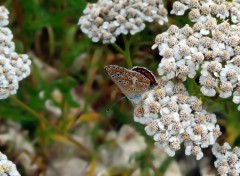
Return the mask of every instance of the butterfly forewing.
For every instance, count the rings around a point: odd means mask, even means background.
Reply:
[[[107,72],[112,79],[118,86],[125,95],[131,100],[135,99],[141,96],[141,94],[142,94],[148,90],[150,86],[150,80],[147,78],[142,74],[138,72],[125,69],[125,68],[114,65],[109,65],[111,66],[106,66],[105,68]]]

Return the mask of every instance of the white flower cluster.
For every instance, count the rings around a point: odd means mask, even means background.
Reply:
[[[2,6],[0,6],[0,26],[4,26],[8,25],[9,21],[8,22],[8,17],[9,13],[7,9]]]
[[[8,160],[6,155],[5,155],[0,152],[0,175],[3,176],[20,176],[19,172],[18,172],[14,163]]]
[[[18,88],[18,82],[29,75],[30,73],[30,66],[31,62],[26,54],[17,54],[15,51],[15,45],[13,41],[12,42],[13,36],[11,31],[8,27],[4,27],[9,23],[8,18],[9,11],[8,13],[8,11],[5,7],[1,6],[0,7],[0,99],[2,99],[6,98],[10,95],[11,95],[15,94]]]
[[[213,16],[218,18],[222,20],[226,20],[229,18],[232,23],[238,23],[240,19],[240,9],[238,0],[233,0],[233,2],[229,2],[225,0],[182,0],[178,1],[173,2],[173,8],[170,13],[173,14],[179,15],[183,15],[184,14],[186,10],[191,10],[190,11],[188,15],[189,19],[193,22],[205,22],[207,18],[208,19],[213,17]]]
[[[98,2],[93,4],[91,3],[88,4],[84,11],[84,16],[80,17],[79,24],[82,31],[87,34],[89,38],[91,38],[93,42],[97,42],[101,40],[105,43],[113,43],[116,41],[116,37],[121,34],[125,34],[125,35],[129,33],[133,35],[141,31],[145,28],[145,22],[151,22],[155,21],[162,25],[163,23],[168,21],[167,16],[167,11],[163,5],[162,0],[109,0],[99,0]]]
[[[148,135],[153,137],[156,146],[164,149],[169,156],[174,156],[176,151],[180,149],[181,143],[183,143],[185,147],[185,154],[188,155],[192,154],[195,155],[197,160],[201,159],[203,156],[202,149],[214,144],[216,140],[221,134],[220,127],[216,123],[216,115],[208,113],[202,108],[202,102],[196,97],[188,95],[182,82],[176,82],[159,80],[159,85],[156,89],[148,91],[143,95],[142,102],[134,108],[134,119],[135,121],[146,125],[145,130]]]
[[[221,146],[217,143],[213,145],[212,151],[213,153],[217,159],[214,163],[214,164],[217,169],[218,173],[222,176],[239,176],[240,172],[240,148],[238,147],[233,148],[233,150],[232,151],[228,151],[232,148],[231,147],[228,143],[224,143],[224,144],[225,145]]]
[[[227,2],[223,0],[201,0],[185,1],[176,1],[171,12],[181,16],[187,9],[191,9],[189,13],[189,19],[194,23],[192,27],[186,25],[181,29],[174,25],[170,26],[166,32],[158,35],[152,48],[158,47],[159,53],[163,58],[158,69],[159,74],[162,75],[165,80],[176,79],[185,81],[187,77],[194,78],[199,71],[200,73],[200,77],[199,82],[201,86],[201,91],[204,95],[212,97],[217,95],[222,98],[227,98],[233,96],[233,102],[240,104],[240,25],[235,23],[240,22],[240,4],[235,2]],[[228,22],[226,19],[227,17],[231,19]],[[219,23],[219,20],[226,20]],[[238,108],[240,111],[240,106]]]

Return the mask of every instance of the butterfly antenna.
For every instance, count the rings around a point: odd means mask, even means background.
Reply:
[[[125,96],[123,97],[122,97],[116,102],[109,107],[106,111],[107,112],[108,112],[116,105],[121,101],[127,97]]]

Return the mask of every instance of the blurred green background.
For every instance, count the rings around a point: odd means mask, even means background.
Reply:
[[[1,101],[0,111],[1,117],[1,134],[10,134],[10,128],[24,138],[17,144],[18,135],[1,142],[1,150],[16,164],[19,171],[23,176],[54,175],[61,174],[58,172],[51,174],[47,172],[56,158],[66,157],[66,163],[73,156],[83,159],[87,163],[85,175],[95,175],[99,163],[103,163],[99,150],[104,145],[109,153],[119,146],[117,142],[107,137],[110,132],[118,132],[125,125],[129,125],[144,137],[147,147],[133,156],[134,168],[127,166],[113,169],[110,167],[105,169],[112,169],[112,175],[130,175],[136,167],[141,169],[141,175],[162,175],[167,169],[173,159],[165,157],[163,162],[156,167],[152,164],[155,157],[151,152],[154,148],[152,139],[146,136],[143,126],[133,122],[133,107],[129,101],[125,99],[116,105],[107,112],[106,110],[114,104],[117,100],[123,96],[104,71],[104,66],[112,64],[126,66],[123,56],[116,51],[113,46],[99,43],[92,43],[90,39],[81,32],[77,23],[87,3],[97,1],[71,0],[7,0],[0,3],[10,10],[10,22],[9,27],[13,32],[17,53],[27,53],[32,60],[31,75],[27,78],[21,81],[17,95]],[[162,26],[155,24],[148,24],[145,30],[134,36],[131,51],[133,65],[145,66],[157,75],[156,70],[161,59],[157,50],[151,50],[156,35],[166,30],[170,24],[175,24],[181,27],[188,23],[187,17],[181,17],[169,16],[169,23]],[[239,113],[233,103],[225,103],[230,100],[220,100],[214,104],[212,100],[203,101],[213,104],[217,107],[226,107],[227,111],[217,111],[224,134],[222,138],[232,144],[239,145],[239,138],[240,132],[239,127]],[[30,163],[27,167],[19,157],[24,152]],[[32,148],[30,153],[26,148],[17,146],[16,144],[23,145],[26,141]],[[180,151],[175,159],[179,160],[184,155],[184,151]],[[166,1],[165,4],[169,11],[173,1]],[[118,45],[123,47],[121,35],[117,41]],[[21,127],[16,127],[13,122],[21,125]],[[81,139],[76,138],[79,134]]]

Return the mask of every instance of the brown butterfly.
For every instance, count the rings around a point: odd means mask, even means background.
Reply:
[[[113,81],[117,84],[120,89],[130,101],[131,101],[135,104],[138,104],[142,97],[142,94],[151,89],[158,84],[156,79],[152,72],[147,69],[143,67],[137,67],[139,66],[134,67],[130,70],[126,69],[126,68],[115,65],[108,65],[110,66],[105,66],[106,71]]]

